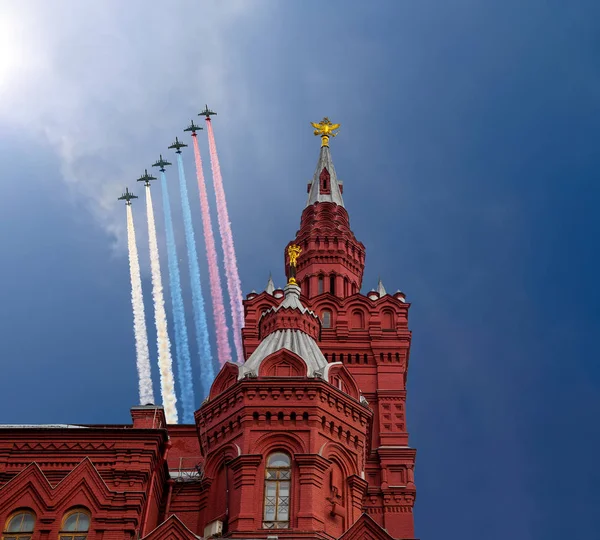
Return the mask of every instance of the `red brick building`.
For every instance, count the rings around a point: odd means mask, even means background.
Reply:
[[[244,365],[227,364],[216,377],[209,396],[195,415],[196,425],[167,425],[162,408],[152,405],[133,407],[131,425],[89,426],[0,426],[0,517],[4,540],[55,539],[73,540],[194,539],[216,536],[243,539],[414,539],[413,515],[415,450],[409,447],[405,413],[407,373],[411,335],[408,329],[408,305],[402,292],[389,295],[381,284],[365,296],[360,293],[365,261],[365,246],[354,237],[343,201],[343,184],[337,179],[325,132],[314,178],[308,186],[308,199],[295,240],[289,244],[301,247],[299,257],[284,250],[288,283],[284,290],[274,288],[271,279],[263,293],[249,293],[245,302]]]

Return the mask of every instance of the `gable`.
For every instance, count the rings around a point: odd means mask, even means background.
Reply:
[[[142,539],[144,540],[198,540],[199,537],[187,528],[176,515],[172,515]]]
[[[307,377],[307,366],[305,361],[298,355],[286,349],[281,349],[264,358],[259,367],[259,376],[274,377]]]
[[[0,508],[7,508],[15,505],[17,501],[24,497],[29,497],[36,502],[39,507],[58,507],[76,504],[88,507],[94,511],[111,506],[117,501],[122,504],[126,499],[130,502],[135,502],[136,506],[141,506],[141,499],[136,492],[116,492],[110,490],[91,461],[86,457],[60,482],[54,486],[52,486],[35,461],[27,467],[16,476],[0,488]]]
[[[231,362],[227,362],[221,369],[217,375],[211,387],[209,395],[210,399],[214,399],[228,388],[236,383],[238,378],[238,366]]]
[[[360,517],[338,540],[363,540],[367,539],[372,540],[393,540],[395,539],[391,536],[370,517],[367,514],[363,513]]]

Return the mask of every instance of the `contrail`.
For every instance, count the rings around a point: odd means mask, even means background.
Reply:
[[[238,362],[243,362],[243,350],[241,332],[244,322],[241,286],[237,264],[233,239],[228,213],[225,195],[213,130],[210,118],[206,117],[207,128],[214,186],[217,204],[217,213],[219,228],[223,246],[225,271],[232,315],[234,343]]]
[[[194,423],[194,417],[195,403],[191,363],[187,330],[185,319],[185,310],[181,288],[180,275],[171,211],[167,182],[165,173],[161,170],[160,175],[163,200],[169,277],[175,336],[175,340],[178,374],[183,412],[183,422],[188,423]]]
[[[200,358],[201,378],[204,393],[203,398],[208,396],[215,374],[207,324],[204,299],[201,286],[201,278],[191,211],[182,157],[181,153],[177,153],[177,157],[183,219],[188,255],[189,272],[190,276],[193,310],[198,350]]]
[[[197,137],[194,132],[193,141],[197,179],[200,197],[200,202],[205,243],[208,262],[209,277],[213,309],[213,315],[215,326],[218,359],[221,366],[231,359],[231,351],[228,336],[228,329],[226,321],[224,303],[213,230],[212,226],[206,185],[203,173],[202,162]]]
[[[171,346],[167,329],[167,321],[164,303],[164,299],[156,233],[156,229],[150,187],[146,186],[147,215],[149,244],[153,291],[153,299],[155,311],[155,321],[157,333],[158,356],[161,390],[166,419],[168,423],[178,423],[177,403],[172,366],[172,359],[170,351]]]
[[[154,404],[154,397],[149,354],[148,340],[145,316],[139,259],[136,241],[132,209],[130,204],[126,204],[129,261],[131,282],[131,296],[134,320],[134,329],[136,353],[136,360],[138,374],[140,405]]]

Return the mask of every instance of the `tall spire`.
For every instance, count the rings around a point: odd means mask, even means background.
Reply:
[[[334,124],[326,117],[319,123],[310,123],[315,128],[314,135],[321,137],[321,147],[319,157],[313,178],[309,186],[309,194],[306,206],[308,207],[317,202],[331,202],[340,206],[344,207],[342,195],[343,187],[342,182],[338,180],[332,160],[329,145],[329,141],[330,137],[335,137],[341,124]]]

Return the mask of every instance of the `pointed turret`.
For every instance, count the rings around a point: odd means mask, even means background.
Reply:
[[[350,227],[349,218],[342,196],[343,190],[342,182],[338,179],[331,157],[329,146],[330,138],[335,137],[341,124],[334,124],[326,117],[320,122],[311,124],[315,130],[313,135],[321,137],[321,147],[318,161],[314,176],[308,187],[308,197],[307,204],[302,214],[300,229],[297,233],[295,240],[288,245],[296,244],[302,246],[303,252],[299,260],[295,279],[301,287],[305,297],[310,298],[328,293],[342,299],[357,293],[361,289],[365,258],[365,247],[355,237]],[[288,253],[286,248],[286,272],[288,274]]]
[[[326,370],[328,363],[319,348],[317,342],[319,338],[321,324],[317,315],[302,304],[300,300],[300,287],[293,283],[288,283],[285,288],[285,297],[281,304],[265,311],[262,315],[259,322],[261,333],[264,337],[258,347],[239,369],[239,379],[249,376],[258,376],[261,364],[267,357],[280,350],[285,349],[297,355],[306,363],[307,377],[317,377],[326,378]]]
[[[320,135],[322,139],[322,143],[319,157],[313,178],[308,187],[308,194],[307,207],[317,202],[331,202],[340,206],[344,207],[343,196],[342,198],[343,187],[342,182],[338,180],[332,160],[329,145],[329,137],[337,134],[335,130],[339,129],[339,124],[332,124],[328,118],[324,118],[319,124],[311,123],[315,129],[314,135]]]
[[[386,295],[387,293],[385,288],[382,282],[381,278],[378,279],[377,291],[379,294],[379,296],[380,298]]]
[[[269,276],[269,278],[267,284],[265,288],[265,292],[272,295],[275,290],[275,286],[272,277],[271,273]]]

